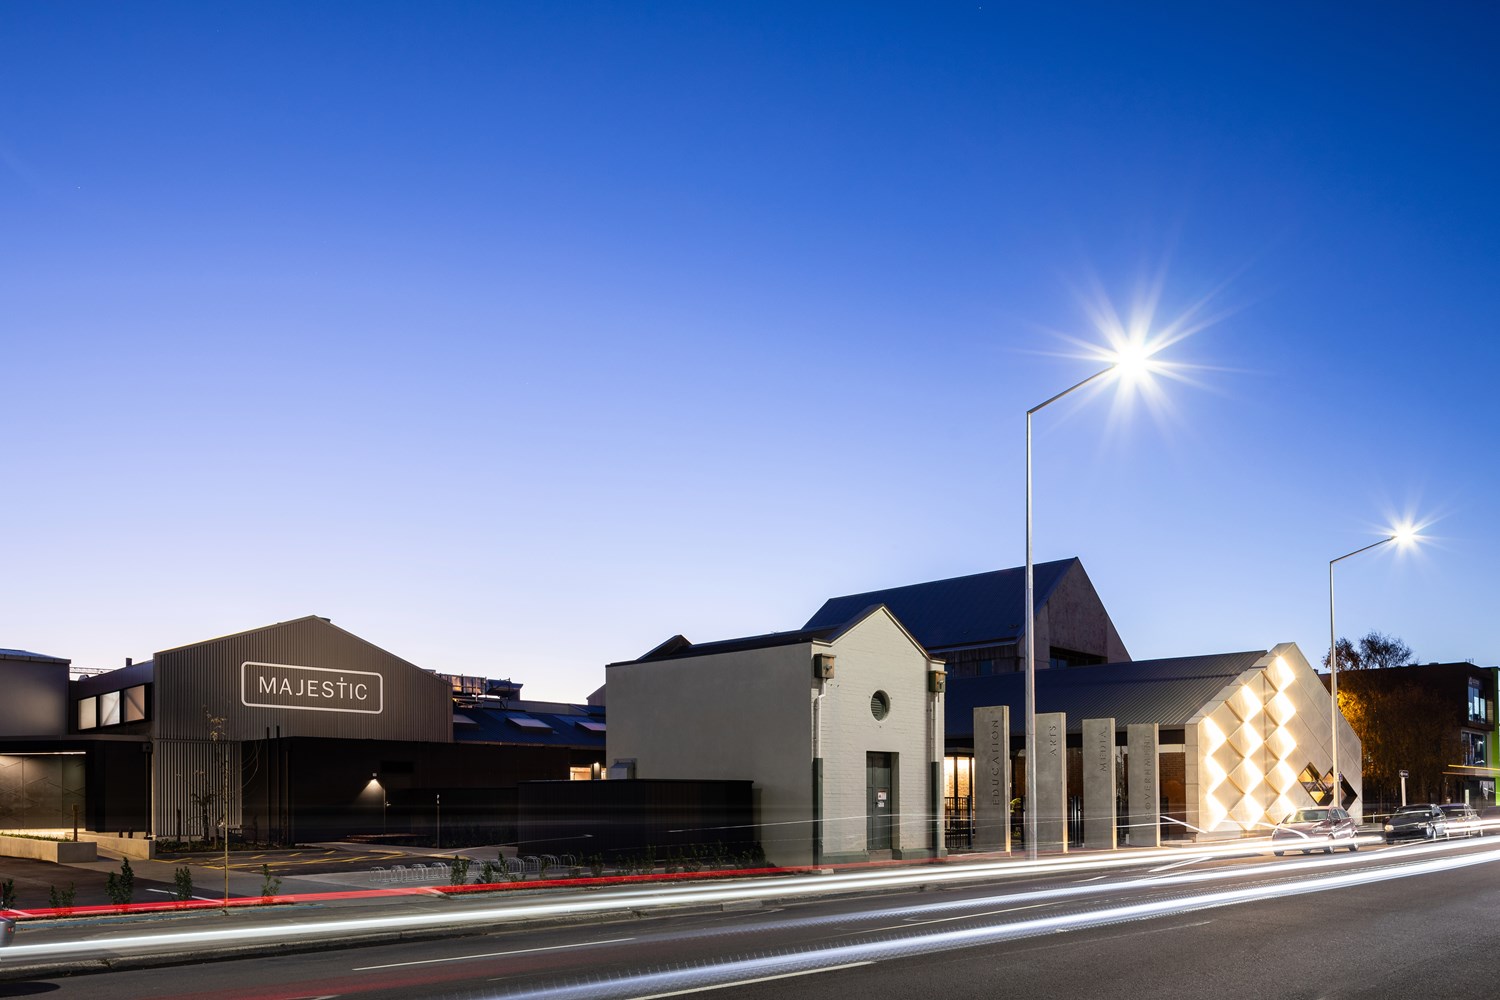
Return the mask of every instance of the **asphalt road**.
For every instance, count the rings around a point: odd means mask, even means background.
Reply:
[[[1107,867],[1083,854],[1039,872],[1014,863],[966,873],[961,867],[892,873],[879,885],[825,897],[809,890],[835,883],[826,876],[776,881],[771,888],[796,896],[759,898],[754,883],[690,887],[658,911],[644,894],[570,894],[594,908],[549,926],[500,924],[493,896],[396,900],[386,911],[413,919],[440,918],[456,929],[470,916],[478,922],[431,939],[391,941],[365,946],[0,983],[0,996],[261,1000],[343,996],[369,998],[530,996],[558,998],[646,998],[713,992],[729,997],[994,997],[1014,994],[1071,997],[1487,997],[1494,994],[1489,963],[1500,938],[1500,838],[1461,843],[1368,848],[1352,856],[1131,859]],[[283,941],[311,938],[355,917],[356,911],[302,908],[273,914],[179,917],[153,923],[50,929],[59,945],[69,933],[122,956],[150,937],[225,928],[236,934],[274,925]],[[555,919],[565,897],[547,892],[512,902],[543,907]]]

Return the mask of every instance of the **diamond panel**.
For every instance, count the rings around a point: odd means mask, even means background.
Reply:
[[[1238,728],[1231,736],[1229,741],[1232,747],[1243,757],[1248,756],[1260,748],[1263,743],[1258,727],[1247,723]]]
[[[1278,760],[1284,760],[1292,754],[1297,745],[1295,740],[1287,730],[1278,728],[1272,732],[1266,740],[1265,745]]]
[[[1230,782],[1242,792],[1248,794],[1263,782],[1263,774],[1253,761],[1243,760],[1228,776]]]
[[[1266,708],[1267,715],[1279,726],[1285,726],[1295,714],[1295,707],[1291,699],[1283,692],[1276,695],[1267,703]]]

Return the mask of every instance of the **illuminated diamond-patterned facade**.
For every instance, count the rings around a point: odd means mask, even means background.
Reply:
[[[1330,695],[1295,644],[1283,644],[1237,678],[1187,726],[1184,735],[1188,767],[1188,825],[1207,835],[1263,832],[1297,808],[1327,803],[1332,799],[1333,765],[1330,755]],[[1357,819],[1361,818],[1359,740],[1340,716],[1341,795]]]

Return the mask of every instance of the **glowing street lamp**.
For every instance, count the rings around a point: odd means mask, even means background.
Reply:
[[[1330,744],[1332,755],[1332,806],[1342,807],[1342,785],[1338,754],[1338,721],[1339,717],[1337,676],[1338,668],[1338,655],[1335,619],[1334,582],[1334,567],[1338,562],[1394,541],[1400,547],[1405,547],[1416,542],[1420,537],[1415,527],[1404,525],[1392,530],[1391,534],[1384,538],[1329,561],[1330,677],[1331,704],[1330,709]]]
[[[1032,417],[1040,410],[1086,385],[1111,375],[1122,381],[1143,378],[1153,370],[1152,356],[1156,351],[1142,339],[1132,338],[1118,348],[1110,365],[1026,411],[1025,591],[1026,613],[1024,621],[1025,725],[1026,782],[1024,831],[1028,857],[1035,858],[1037,851],[1035,658],[1034,618],[1035,614],[1032,510]]]

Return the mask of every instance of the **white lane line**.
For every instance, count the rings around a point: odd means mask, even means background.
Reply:
[[[609,944],[629,942],[636,939],[632,937],[583,943],[532,948],[490,953],[424,960],[354,968],[354,972],[382,970],[393,968],[475,960],[489,958],[563,950],[574,950]]]
[[[955,916],[916,921],[908,921],[900,924],[877,928],[859,933],[878,933],[887,931],[908,929],[913,927],[1002,915],[1032,909],[1053,906],[1054,902],[1043,902],[1034,904],[984,912],[966,913]]]
[[[1075,880],[1075,884],[1079,884],[1101,880],[1108,876],[1102,874],[1089,878]]]
[[[1191,858],[1186,860],[1155,868],[1149,869],[1149,873],[1157,873],[1166,871],[1196,863],[1203,858]]]
[[[775,975],[760,977],[674,991],[657,993],[630,998],[630,1000],[656,1000],[716,990],[826,973],[875,964],[873,961],[861,961],[817,969],[805,970]]]

